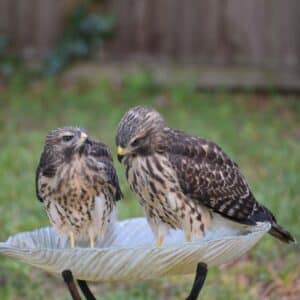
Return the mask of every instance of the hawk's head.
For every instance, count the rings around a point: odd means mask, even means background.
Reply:
[[[91,140],[88,138],[88,134],[84,129],[75,127],[63,127],[65,128],[60,128],[53,130],[47,135],[45,143],[44,152],[49,153],[52,157],[57,159],[61,159],[65,161],[69,161],[75,153],[82,154],[84,150],[87,146],[91,144]]]
[[[138,106],[131,109],[125,114],[120,122],[118,127],[116,139],[118,158],[121,163],[123,156],[134,155],[147,155],[158,149],[163,134],[163,130],[166,126],[165,122],[162,117],[158,112],[151,108],[144,106]]]

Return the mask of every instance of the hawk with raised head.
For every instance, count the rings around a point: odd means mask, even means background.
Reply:
[[[237,223],[251,226],[259,222],[270,222],[271,228],[269,233],[284,242],[290,242],[295,241],[290,233],[280,226],[271,212],[264,206],[257,202],[238,166],[217,144],[200,137],[190,135],[168,127],[161,115],[153,109],[143,106],[137,106],[126,113],[120,122],[117,132],[116,141],[118,148],[118,159],[126,166],[126,176],[131,188],[138,196],[149,224],[156,238],[158,247],[162,244],[165,235],[170,228],[184,229],[186,240],[190,240],[191,236],[202,237],[216,214]]]
[[[122,196],[117,176],[109,149],[105,144],[95,141],[89,138],[87,133],[84,129],[72,127],[66,127],[53,130],[47,135],[44,147],[36,173],[36,193],[38,198],[44,205],[51,223],[60,234],[69,236],[71,248],[74,248],[76,239],[82,240],[89,239],[91,247],[94,247],[94,242],[97,237],[103,237],[109,225],[113,220],[113,214],[116,201],[120,200]]]

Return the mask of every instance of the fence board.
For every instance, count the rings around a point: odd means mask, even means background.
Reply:
[[[17,13],[14,18],[15,22],[15,27],[16,33],[14,42],[17,49],[22,49],[22,54],[27,58],[31,58],[37,55],[36,46],[37,46],[35,36],[35,28],[40,24],[37,24],[36,16],[37,12],[36,10],[32,9],[32,7],[36,7],[37,3],[37,0],[29,0],[25,1],[19,0],[17,5],[15,8]]]
[[[63,23],[63,17],[62,10],[63,4],[61,0],[52,0],[51,2],[48,0],[38,0],[37,7],[36,6],[37,11],[36,16],[36,22],[39,29],[36,32],[36,43],[39,50],[43,56],[48,54],[49,50],[54,46],[57,39],[62,29]]]

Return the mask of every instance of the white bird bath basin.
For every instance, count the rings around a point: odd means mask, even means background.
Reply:
[[[89,281],[102,282],[126,280],[139,280],[171,275],[180,275],[194,273],[198,262],[205,262],[209,267],[219,265],[230,261],[239,257],[255,245],[270,228],[270,224],[262,223],[254,227],[251,232],[243,233],[225,229],[214,226],[203,239],[185,243],[183,231],[173,231],[166,238],[162,247],[156,247],[154,239],[145,218],[136,218],[118,222],[111,228],[102,241],[96,244],[96,248],[92,249],[85,246],[70,249],[67,241],[62,241],[52,228],[48,227],[28,232],[20,233],[10,237],[6,242],[0,243],[0,254],[4,254],[39,268],[60,277],[62,270],[70,269],[75,278]]]

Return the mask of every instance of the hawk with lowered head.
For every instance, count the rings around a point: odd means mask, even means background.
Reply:
[[[73,127],[66,127],[53,130],[47,135],[44,147],[36,173],[36,193],[38,198],[44,205],[51,223],[60,234],[69,236],[71,248],[75,247],[75,240],[78,239],[82,240],[89,239],[91,247],[94,247],[94,242],[97,237],[103,237],[109,225],[113,220],[113,214],[116,201],[120,200],[122,196],[117,176],[109,149],[105,144],[93,140],[89,138],[87,133],[84,129]]]
[[[269,233],[280,240],[288,243],[295,240],[290,233],[280,226],[271,212],[264,206],[257,202],[238,166],[218,145],[203,138],[190,135],[168,127],[161,115],[153,109],[145,106],[138,106],[131,109],[125,114],[120,122],[117,132],[116,141],[118,148],[118,158],[125,166],[127,179],[131,188],[138,196],[149,224],[156,238],[158,247],[162,244],[165,235],[170,228],[184,229],[187,241],[193,236],[201,238],[205,233],[215,215],[217,214],[236,223],[251,226],[256,225],[257,222],[269,222],[272,226]]]

